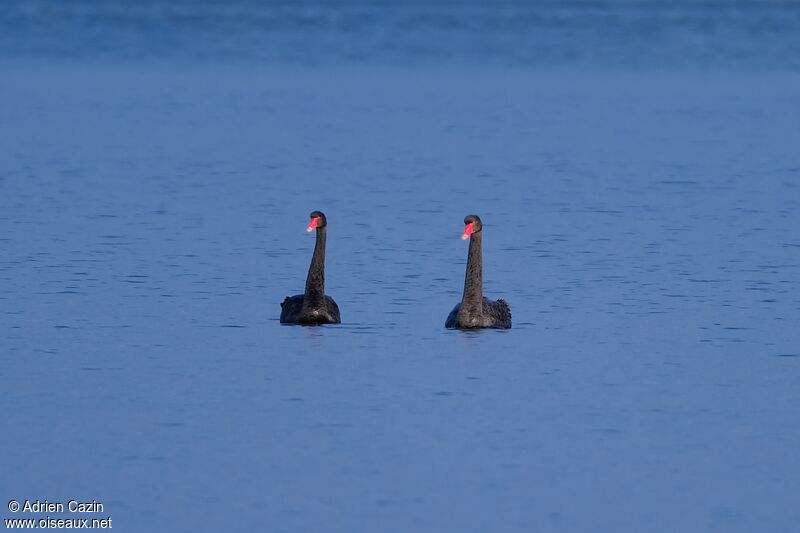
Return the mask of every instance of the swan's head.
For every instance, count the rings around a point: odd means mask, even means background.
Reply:
[[[464,220],[465,227],[464,232],[461,238],[464,240],[468,239],[473,234],[481,231],[482,225],[480,218],[476,215],[467,215]]]
[[[311,232],[312,230],[324,227],[328,224],[325,216],[322,212],[318,211],[313,211],[310,215],[310,222],[307,228],[306,232]]]

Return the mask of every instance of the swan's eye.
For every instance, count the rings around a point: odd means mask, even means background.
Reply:
[[[313,230],[318,227],[319,217],[312,217],[310,221],[309,225],[306,230],[307,232],[311,232]]]
[[[461,238],[464,240],[468,239],[470,236],[474,231],[474,223],[469,223],[465,225],[464,232]]]

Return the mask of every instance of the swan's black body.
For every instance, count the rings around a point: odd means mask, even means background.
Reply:
[[[280,322],[290,324],[304,324],[308,325],[327,324],[337,324],[341,323],[339,308],[335,301],[329,296],[324,296],[324,303],[318,306],[313,305],[304,310],[304,305],[305,295],[302,294],[284,298],[286,299],[280,304],[282,308]]]
[[[316,243],[308,273],[304,294],[287,297],[281,304],[280,322],[290,324],[316,325],[321,324],[337,324],[341,322],[340,314],[338,306],[332,298],[324,294],[324,284],[325,280],[324,271],[327,222],[324,214],[315,210],[311,215],[312,223],[311,228],[316,227]],[[316,219],[316,226],[312,225]]]
[[[471,225],[472,232],[469,236],[470,240],[463,297],[461,303],[457,304],[448,316],[445,324],[446,328],[470,329],[483,328],[499,328],[506,329],[511,328],[511,312],[508,303],[501,299],[494,301],[483,297],[482,288],[482,225],[479,217],[475,215],[468,215],[465,219],[465,224]]]

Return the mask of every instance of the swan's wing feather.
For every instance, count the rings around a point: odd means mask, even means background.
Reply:
[[[296,296],[286,297],[281,304],[281,309],[280,322],[293,322],[297,320],[302,309],[304,295],[294,295]]]
[[[461,304],[459,302],[453,309],[448,316],[445,323],[446,328],[456,328],[456,318]]]
[[[498,299],[497,301],[493,301],[486,298],[484,300],[484,314],[491,318],[492,327],[501,328],[511,328],[512,318],[510,307],[508,303],[503,299]]]
[[[502,299],[498,299],[497,302],[502,311],[503,316],[507,318],[510,324],[512,316],[510,306],[506,300]]]
[[[326,304],[327,308],[333,323],[341,323],[340,311],[338,306],[332,297],[325,295]]]

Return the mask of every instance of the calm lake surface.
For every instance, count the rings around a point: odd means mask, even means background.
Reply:
[[[13,2],[0,20],[13,29],[0,37],[0,366],[4,405],[0,417],[0,518],[23,517],[5,510],[7,500],[99,500],[121,531],[794,532],[800,520],[800,416],[800,78],[796,66],[799,35],[789,30],[799,10],[784,4],[721,9],[690,3],[655,9],[624,3],[517,6],[519,18],[470,4],[436,4],[432,7],[341,3],[317,5],[309,23],[287,5],[235,3],[222,18],[220,3],[147,2],[127,11],[95,3]],[[459,239],[468,212],[484,219],[484,293],[511,303],[515,327],[507,331],[445,331],[444,318],[461,297],[467,245]],[[302,291],[315,239],[303,231],[314,208],[328,216],[327,291],[341,307],[343,325],[312,328],[280,326],[281,299]],[[388,31],[399,31],[394,47],[366,46],[386,39]]]

